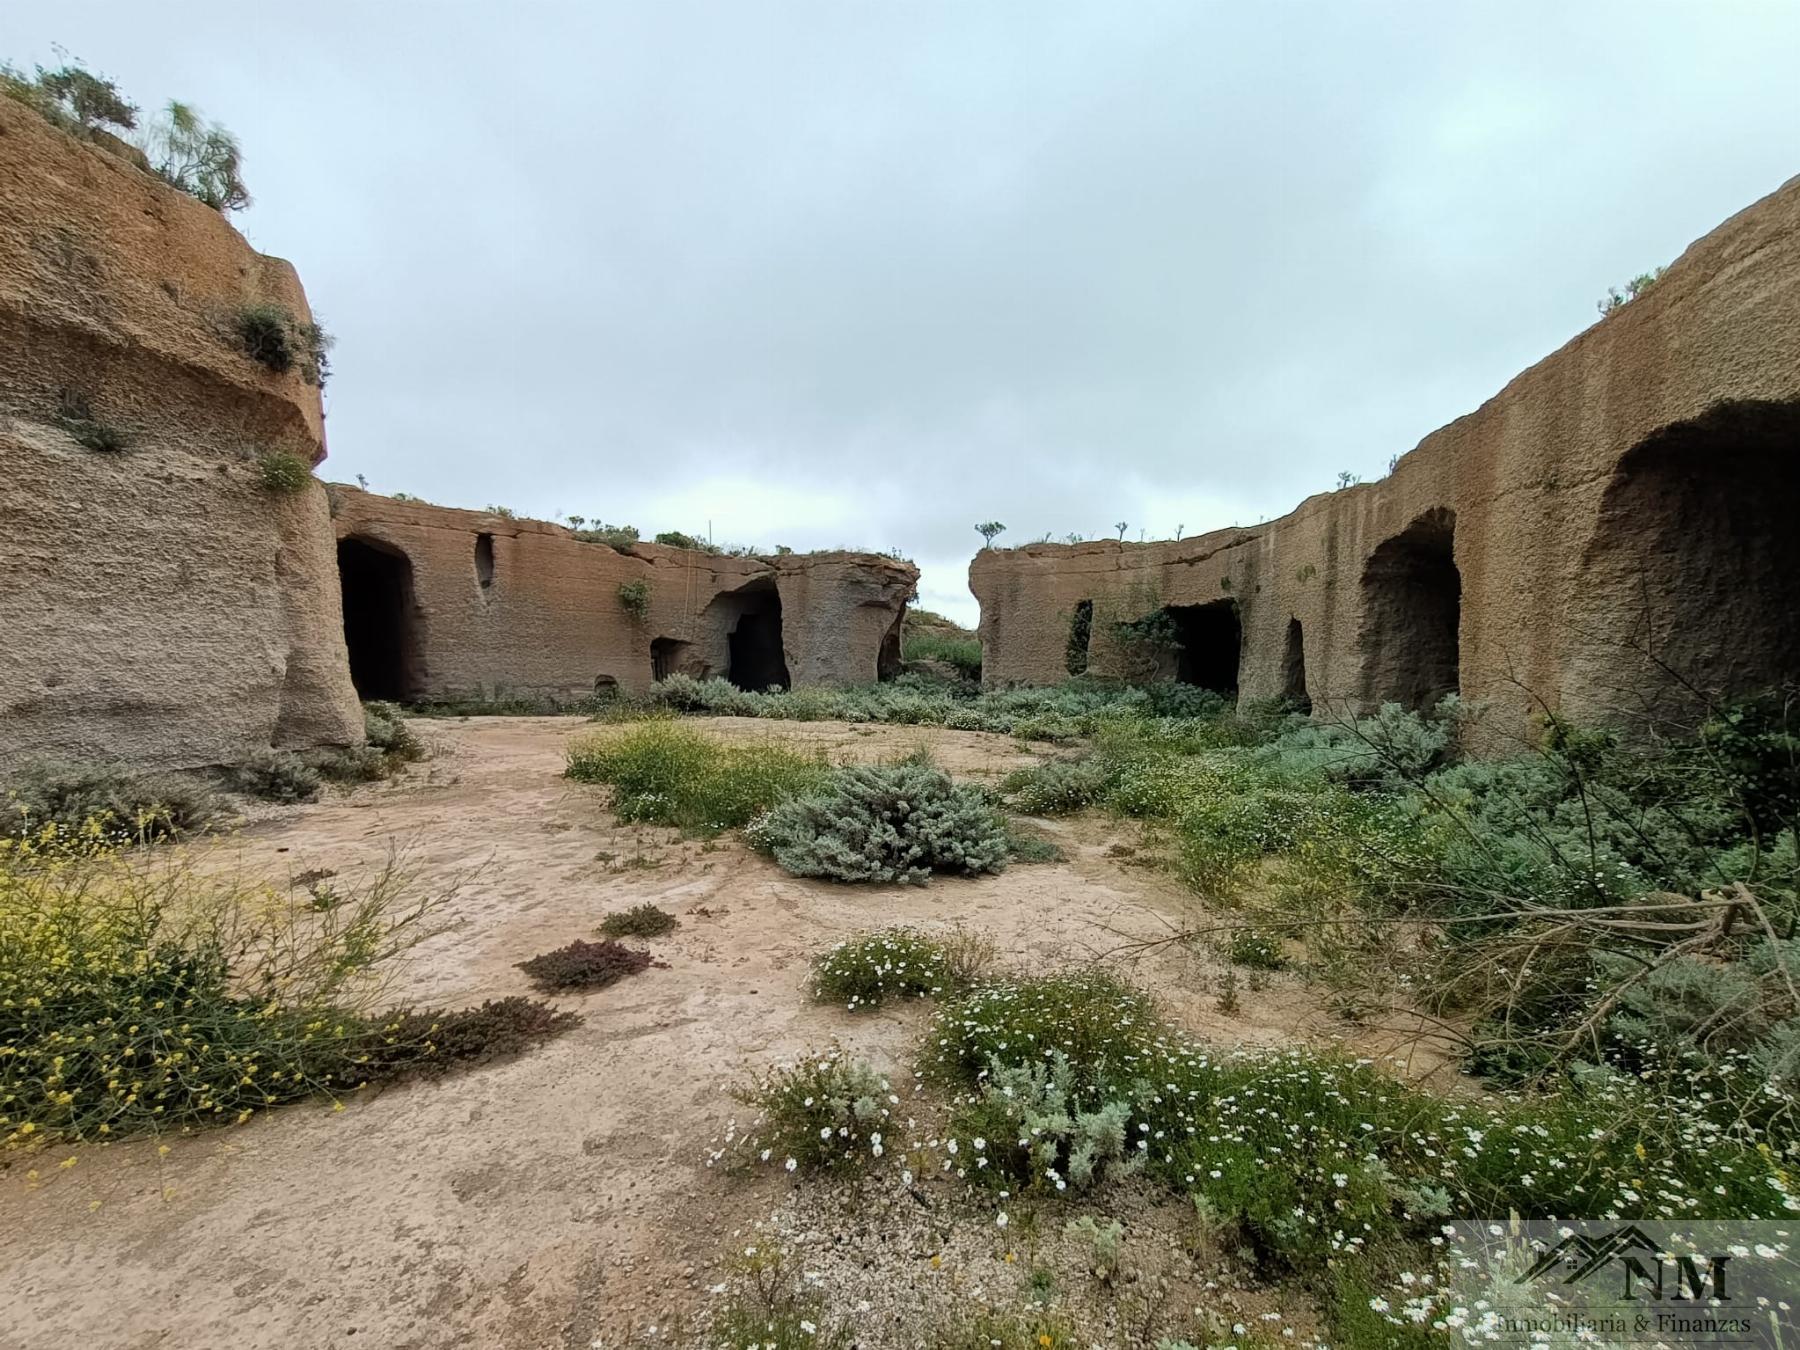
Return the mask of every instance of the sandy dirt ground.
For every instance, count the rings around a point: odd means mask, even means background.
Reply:
[[[348,1103],[286,1107],[240,1128],[75,1151],[79,1164],[28,1182],[19,1163],[0,1174],[0,1347],[610,1347],[642,1343],[702,1303],[732,1236],[785,1201],[786,1179],[731,1180],[702,1166],[709,1143],[740,1107],[726,1092],[734,1079],[835,1038],[881,1065],[902,1065],[929,1012],[918,1005],[857,1016],[809,1002],[802,987],[810,956],[839,939],[882,924],[967,925],[990,934],[1006,964],[1037,969],[1085,961],[1193,918],[1192,898],[1164,875],[1112,855],[1125,827],[1097,818],[1041,823],[1069,860],[918,888],[854,888],[792,879],[729,836],[709,844],[611,821],[604,792],[560,777],[567,740],[590,729],[572,718],[482,718],[417,724],[438,752],[399,782],[261,815],[228,844],[230,865],[279,880],[319,867],[352,881],[403,848],[424,888],[466,879],[448,912],[449,928],[414,951],[396,993],[405,1002],[458,1006],[531,990],[514,963],[587,935],[606,912],[649,900],[679,915],[681,928],[651,945],[666,964],[600,992],[555,1000],[586,1018],[576,1030],[515,1060],[440,1080],[399,1085]],[[1306,993],[1280,976],[1220,1014],[1212,958],[1167,945],[1123,961],[1193,1031],[1225,1045],[1326,1039],[1333,1029]],[[1034,759],[1009,738],[936,729],[696,719],[727,738],[780,737],[845,761],[896,758],[922,743],[961,777],[995,777]]]

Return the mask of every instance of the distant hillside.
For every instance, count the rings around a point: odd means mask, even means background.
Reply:
[[[974,632],[933,611],[913,608],[906,612],[903,633],[903,660],[909,667],[915,665],[972,680],[979,679],[981,671],[981,649],[979,640]]]

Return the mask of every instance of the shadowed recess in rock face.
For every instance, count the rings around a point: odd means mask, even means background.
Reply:
[[[1437,508],[1418,517],[1403,532],[1378,546],[1365,566],[1362,579],[1364,610],[1362,637],[1365,697],[1369,705],[1393,702],[1411,709],[1427,709],[1459,688],[1459,639],[1461,580],[1454,559],[1455,513]]]
[[[1286,632],[1283,672],[1283,699],[1301,710],[1310,711],[1311,701],[1306,682],[1303,629],[1300,619],[1291,618]]]
[[[337,547],[346,641],[353,684],[360,698],[403,701],[417,696],[422,687],[411,562],[403,553],[365,539],[345,538]]]
[[[1676,715],[1715,695],[1739,694],[1792,679],[1800,672],[1800,422],[1800,402],[1734,401],[1716,405],[1698,418],[1666,426],[1646,438],[1623,457],[1607,488],[1592,540],[1587,547],[1571,625],[1577,646],[1575,664],[1595,706],[1586,711],[1628,721]]]
[[[1222,600],[1201,605],[1169,606],[1166,611],[1175,624],[1179,648],[1176,661],[1176,677],[1179,681],[1226,694],[1233,694],[1238,689],[1242,641],[1241,623],[1234,601]]]
[[[787,689],[790,683],[783,647],[782,608],[778,590],[773,580],[758,578],[714,603],[732,618],[729,632],[727,678],[738,687],[746,690]]]

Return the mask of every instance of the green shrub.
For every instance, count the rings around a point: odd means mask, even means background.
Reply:
[[[365,734],[368,744],[393,759],[409,762],[422,758],[425,752],[423,744],[407,724],[405,711],[397,704],[381,701],[371,701],[363,705]]]
[[[390,776],[393,767],[387,755],[373,744],[347,747],[319,755],[315,761],[315,767],[322,778],[339,783],[355,783],[380,781]]]
[[[1113,1073],[1128,1074],[1144,1040],[1145,1028],[1157,1026],[1156,1008],[1148,996],[1095,967],[1042,977],[1010,980],[977,990],[938,1013],[929,1053],[935,1070],[953,1081],[976,1081],[999,1055],[1001,1063],[1013,1063],[1021,1053],[1031,1062],[1061,1052],[1077,1070],[1092,1076],[1083,1086]]]
[[[147,774],[125,766],[42,759],[25,765],[6,787],[4,827],[0,835],[29,836],[51,827],[63,836],[76,836],[91,830],[110,838],[146,840],[195,831],[207,825],[217,813],[218,805],[213,793],[195,779],[171,774]]]
[[[945,773],[921,764],[845,768],[814,792],[782,802],[754,822],[745,837],[794,875],[852,882],[924,884],[933,872],[972,874],[1003,871],[1009,851],[1005,826],[978,790],[955,785]]]
[[[956,987],[946,945],[909,928],[897,926],[838,944],[813,961],[811,990],[818,1001],[840,1003],[851,1010],[879,1007],[888,997],[934,997]]]
[[[780,1246],[761,1241],[746,1248],[743,1256],[735,1262],[738,1287],[713,1314],[707,1345],[718,1350],[850,1350],[856,1343],[841,1325],[826,1314],[824,1301],[811,1285],[810,1273],[797,1282],[788,1272]]]
[[[1073,813],[1098,801],[1108,790],[1110,777],[1108,766],[1097,758],[1086,757],[1073,760],[1053,760],[1011,773],[1002,781],[1001,788],[1012,808],[1024,814],[1047,816]]]
[[[1088,1343],[1079,1336],[1062,1313],[1041,1309],[1017,1313],[983,1312],[954,1314],[936,1330],[930,1344],[934,1350],[1079,1350]]]
[[[311,465],[302,457],[287,450],[272,450],[261,453],[257,458],[258,471],[263,486],[272,493],[279,495],[290,495],[303,491],[313,480]]]
[[[1658,266],[1653,271],[1635,276],[1626,285],[1623,291],[1616,287],[1610,288],[1607,293],[1596,305],[1603,318],[1609,316],[1653,288],[1664,276],[1667,267]]]
[[[700,833],[712,833],[742,825],[787,796],[818,784],[830,772],[820,760],[804,757],[775,744],[728,745],[671,721],[648,721],[618,733],[603,733],[575,740],[568,753],[568,776],[578,781],[613,785],[613,810],[621,821],[665,824]]]
[[[51,71],[39,66],[31,76],[5,63],[0,63],[0,95],[28,106],[60,129],[92,140],[95,132],[111,127],[122,131],[135,129],[137,108],[123,97],[113,81],[94,75],[78,65],[68,64]]]
[[[900,1103],[887,1078],[861,1061],[849,1059],[836,1045],[828,1050],[806,1054],[793,1064],[759,1075],[734,1093],[740,1101],[760,1108],[761,1116],[745,1134],[728,1133],[724,1147],[712,1154],[708,1165],[730,1157],[796,1170],[800,1168],[861,1168],[884,1155],[892,1108]]]
[[[628,936],[644,938],[661,937],[674,930],[678,925],[677,917],[648,902],[607,915],[598,927],[603,936],[618,938]]]
[[[293,803],[310,800],[317,795],[320,785],[320,773],[294,752],[261,747],[252,752],[235,771],[235,784],[239,791],[272,802]]]
[[[590,990],[602,988],[649,968],[653,960],[648,952],[630,948],[610,939],[595,943],[577,939],[566,946],[518,963],[518,968],[526,973],[536,987],[543,991]]]
[[[679,531],[670,530],[657,533],[654,537],[654,542],[660,545],[676,548],[700,551],[710,551],[709,545],[701,538]]]

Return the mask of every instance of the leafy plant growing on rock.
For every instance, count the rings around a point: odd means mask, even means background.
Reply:
[[[753,823],[745,837],[794,875],[854,882],[924,884],[934,872],[972,874],[1003,871],[1009,852],[1005,825],[977,789],[955,785],[944,772],[920,763],[888,766],[864,766],[841,769],[823,790],[784,802]]]
[[[147,129],[141,145],[153,171],[171,185],[221,212],[241,210],[252,202],[241,176],[241,150],[234,136],[222,126],[205,120],[193,106],[172,99]]]
[[[317,322],[302,321],[286,306],[270,302],[257,302],[242,306],[232,317],[233,330],[246,355],[273,372],[283,374],[298,369],[305,382],[323,388],[329,374],[328,353],[333,340]]]
[[[58,422],[82,448],[99,453],[118,453],[126,448],[126,438],[118,428],[96,417],[89,398],[78,390],[65,390],[59,403]]]
[[[638,579],[621,583],[616,591],[621,608],[634,619],[641,622],[648,616],[650,603],[650,588],[648,582],[642,579]]]
[[[268,491],[277,495],[292,495],[303,491],[312,481],[311,466],[304,458],[288,450],[269,450],[257,456],[257,467],[261,482]]]
[[[122,96],[113,81],[95,75],[76,64],[68,64],[51,71],[39,66],[31,76],[0,62],[0,94],[32,108],[52,124],[74,134],[89,138],[108,126],[127,131],[136,127],[137,108]]]
[[[1637,275],[1627,282],[1622,292],[1618,287],[1609,288],[1608,292],[1596,305],[1603,318],[1610,315],[1649,291],[1666,273],[1666,267],[1658,266],[1653,271]]]

